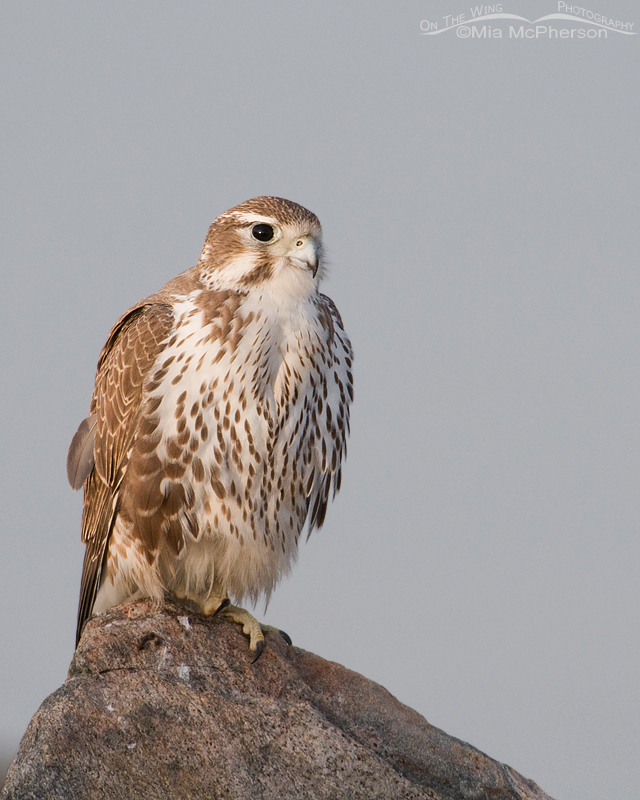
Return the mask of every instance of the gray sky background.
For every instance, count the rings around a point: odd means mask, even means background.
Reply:
[[[0,22],[2,137],[2,413],[1,743],[13,750],[40,702],[63,682],[72,652],[83,548],[79,540],[81,499],[65,482],[67,444],[88,408],[97,357],[112,324],[126,308],[196,262],[209,224],[220,212],[259,193],[285,196],[314,210],[323,223],[331,270],[325,289],[341,310],[356,351],[356,403],[343,488],[322,529],[301,549],[298,567],[278,588],[264,619],[288,631],[296,644],[367,675],[438,726],[530,776],[558,800],[625,800],[639,796],[639,707],[640,340],[638,239],[639,37],[610,33],[606,40],[464,40],[453,32],[421,37],[419,21],[470,10],[468,2],[163,2],[4,2]],[[579,5],[640,26],[637,1],[586,0]],[[553,0],[505,1],[502,10],[535,19],[558,10]]]

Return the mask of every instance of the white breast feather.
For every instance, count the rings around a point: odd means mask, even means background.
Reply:
[[[313,300],[264,294],[249,295],[240,310],[244,317],[255,315],[245,329],[235,352],[225,342],[206,342],[208,331],[192,295],[174,305],[179,334],[174,344],[164,349],[158,364],[175,357],[158,389],[161,439],[156,452],[163,463],[172,459],[166,445],[180,433],[176,409],[184,392],[188,394],[183,403],[191,442],[199,442],[182,482],[195,490],[195,512],[199,529],[198,541],[188,536],[187,544],[164,581],[177,583],[168,590],[203,591],[219,580],[240,603],[244,594],[255,601],[262,592],[268,597],[281,575],[287,573],[297,554],[297,542],[304,525],[308,503],[312,505],[333,463],[339,465],[344,451],[346,431],[339,434],[334,424],[338,417],[341,394],[337,379],[347,386],[347,344],[338,336],[331,352]],[[198,480],[198,470],[192,465],[202,463],[205,479]]]

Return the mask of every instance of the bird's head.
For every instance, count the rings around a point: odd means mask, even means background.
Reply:
[[[307,296],[315,292],[322,277],[322,234],[319,220],[314,214],[298,204],[281,198],[264,196],[249,200],[220,215],[210,227],[199,262],[201,279],[209,288],[218,290],[227,289],[246,292],[255,289],[286,295]]]

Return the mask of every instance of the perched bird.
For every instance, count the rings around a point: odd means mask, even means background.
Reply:
[[[170,281],[161,290],[136,304],[116,322],[99,357],[89,416],[81,423],[68,451],[67,470],[72,488],[85,487],[81,537],[86,546],[78,614],[77,642],[88,617],[124,602],[147,597],[160,601],[167,595],[190,599],[206,614],[221,613],[242,624],[252,650],[263,651],[264,637],[259,623],[246,611],[229,602],[267,597],[296,558],[299,537],[306,523],[309,531],[323,524],[330,492],[339,490],[352,398],[352,349],[334,302],[317,290],[323,275],[321,227],[316,216],[298,204],[276,197],[256,197],[226,212],[212,222],[198,264]]]

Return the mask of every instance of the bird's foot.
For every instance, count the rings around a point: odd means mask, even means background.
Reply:
[[[246,610],[228,603],[219,613],[223,616],[241,625],[244,634],[249,637],[250,642],[249,644],[250,650],[255,651],[256,655],[252,662],[256,662],[264,650],[265,640],[263,630],[259,622]]]
[[[272,626],[261,624],[246,610],[231,604],[229,598],[210,597],[201,604],[205,616],[216,615],[225,617],[242,626],[243,633],[249,637],[249,649],[257,653],[252,663],[258,660],[265,647],[265,634],[269,632],[278,633],[288,644],[292,644],[290,637],[284,632]]]

